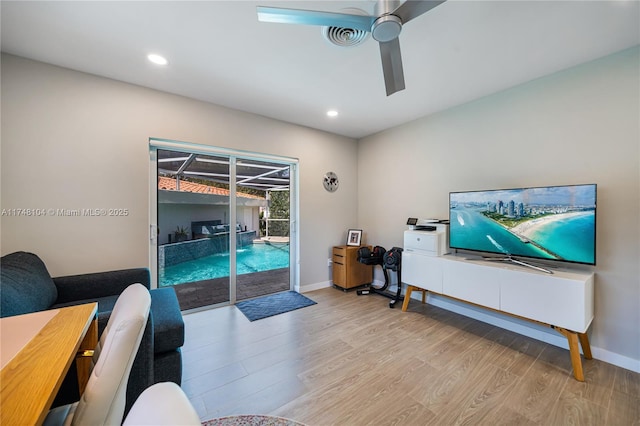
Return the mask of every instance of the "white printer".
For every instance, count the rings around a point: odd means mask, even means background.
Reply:
[[[433,219],[424,219],[420,220],[410,218],[407,222],[409,229],[404,232],[404,241],[403,248],[405,252],[416,252],[419,254],[429,256],[441,256],[450,252],[448,244],[448,221]]]
[[[420,221],[416,219],[406,222],[411,228],[404,231],[404,244],[402,256],[402,279],[403,283],[438,293],[442,293],[442,279],[443,269],[439,257],[449,253],[448,240],[448,225],[447,221],[429,220]]]

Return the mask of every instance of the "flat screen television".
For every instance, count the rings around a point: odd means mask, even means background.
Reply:
[[[596,261],[596,183],[595,184],[573,185],[459,192],[450,192],[450,227],[449,244],[452,249],[475,251],[502,255],[501,260],[513,260],[512,256],[594,265]]]

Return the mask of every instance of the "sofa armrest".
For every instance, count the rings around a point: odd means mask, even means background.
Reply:
[[[148,268],[134,268],[130,269],[67,276],[52,278],[57,289],[58,297],[56,303],[66,303],[75,301],[109,296],[118,295],[126,288],[133,283],[140,283],[150,290],[150,274]]]

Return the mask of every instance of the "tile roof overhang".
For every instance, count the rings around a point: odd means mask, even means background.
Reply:
[[[160,176],[158,179],[158,202],[162,204],[195,204],[218,205],[229,205],[229,190],[202,184],[186,181],[180,181],[180,190],[176,189],[177,184],[176,179]],[[236,203],[243,206],[260,206],[265,207],[268,201],[264,198],[256,195],[237,192]]]

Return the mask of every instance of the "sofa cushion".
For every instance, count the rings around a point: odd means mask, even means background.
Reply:
[[[168,351],[172,351],[180,347],[184,344],[184,324],[175,291],[172,287],[166,287],[151,290],[151,315],[153,316],[154,334],[154,351],[156,354]]]
[[[150,276],[148,268],[130,268],[128,269],[107,271],[103,272],[87,273],[76,275],[53,277],[54,284],[56,285],[58,293],[57,303],[76,302],[74,301],[118,295],[120,294],[130,285],[136,283],[140,283],[148,289],[150,288]]]
[[[97,310],[98,328],[99,337],[100,336],[107,324],[109,318],[119,295],[115,295],[111,296],[76,300],[71,302],[59,303],[55,304],[50,308],[54,309],[83,304],[97,302],[98,304]]]
[[[0,308],[0,316],[5,317],[47,310],[57,300],[57,289],[45,265],[39,257],[34,254],[25,252],[15,252],[2,257],[0,263],[0,280],[1,286],[0,297],[1,301]]]

